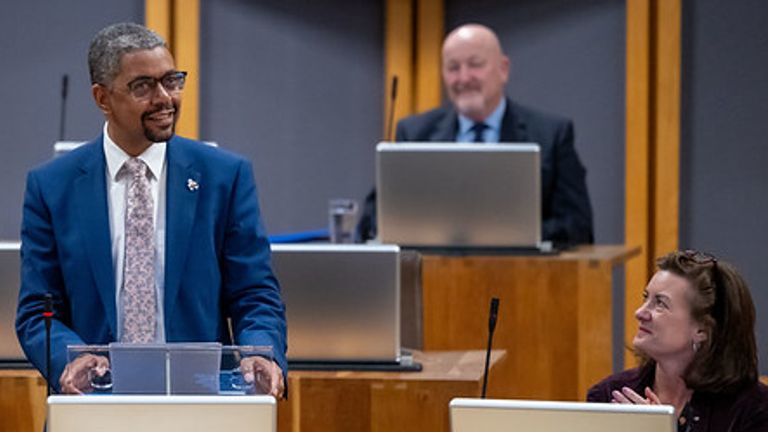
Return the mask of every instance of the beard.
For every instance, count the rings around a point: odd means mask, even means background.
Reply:
[[[153,109],[142,114],[141,121],[144,135],[146,139],[153,143],[160,142],[167,142],[175,134],[175,127],[178,120],[180,111],[178,103],[173,102],[170,104],[154,107]],[[169,110],[173,110],[172,121],[169,127],[163,128],[154,128],[149,125],[147,120],[151,116],[159,112],[166,111]]]
[[[480,121],[481,121],[485,111],[485,100],[484,96],[481,92],[474,90],[464,90],[459,92],[455,92],[452,100],[457,112],[466,117]]]

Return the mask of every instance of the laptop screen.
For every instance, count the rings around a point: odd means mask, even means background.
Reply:
[[[539,247],[541,237],[541,199],[539,147],[535,144],[484,144],[432,143],[380,143],[377,147],[376,159],[377,175],[377,214],[379,238],[381,242],[420,247]]]
[[[676,426],[673,407],[665,405],[651,406],[589,403],[509,400],[471,399],[455,398],[450,403],[451,432],[458,432],[505,432],[510,430],[510,425],[514,425],[514,430],[545,432],[618,432],[675,432]]]
[[[296,362],[398,362],[400,355],[400,251],[397,246],[387,245],[296,244],[274,244],[272,248],[273,267],[280,284],[288,321],[288,360]]]
[[[17,339],[15,331],[15,320],[20,284],[20,242],[0,242],[0,362],[18,362],[26,360]]]

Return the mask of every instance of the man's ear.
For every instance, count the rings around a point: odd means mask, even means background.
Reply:
[[[92,95],[97,106],[104,114],[107,117],[111,112],[111,107],[108,93],[106,87],[99,84],[92,84]]]
[[[502,55],[499,66],[500,67],[500,71],[502,78],[502,82],[505,83],[507,82],[509,77],[511,66],[511,62],[508,56]]]

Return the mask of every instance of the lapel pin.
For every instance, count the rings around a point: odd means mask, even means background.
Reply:
[[[199,184],[194,180],[190,178],[187,181],[187,187],[189,191],[197,191],[199,188]]]

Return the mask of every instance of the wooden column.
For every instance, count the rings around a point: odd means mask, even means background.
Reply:
[[[182,114],[176,127],[176,133],[196,140],[199,136],[199,82],[200,4],[199,0],[145,0],[145,24],[164,38],[167,42],[170,50],[175,59],[177,69],[189,72],[182,98]]]
[[[634,312],[641,303],[641,294],[654,270],[654,258],[678,248],[679,188],[681,15],[681,0],[626,0],[626,121],[625,244],[633,246],[641,246],[639,257],[627,263],[625,301],[625,345],[630,347],[637,328]],[[625,363],[628,367],[634,365],[633,357],[627,354]]]
[[[385,71],[384,136],[388,136],[389,118],[391,110],[391,84],[393,75],[398,77],[398,92],[392,131],[399,119],[415,113],[437,107],[441,101],[440,53],[444,34],[444,7],[443,0],[387,0],[385,6]]]

